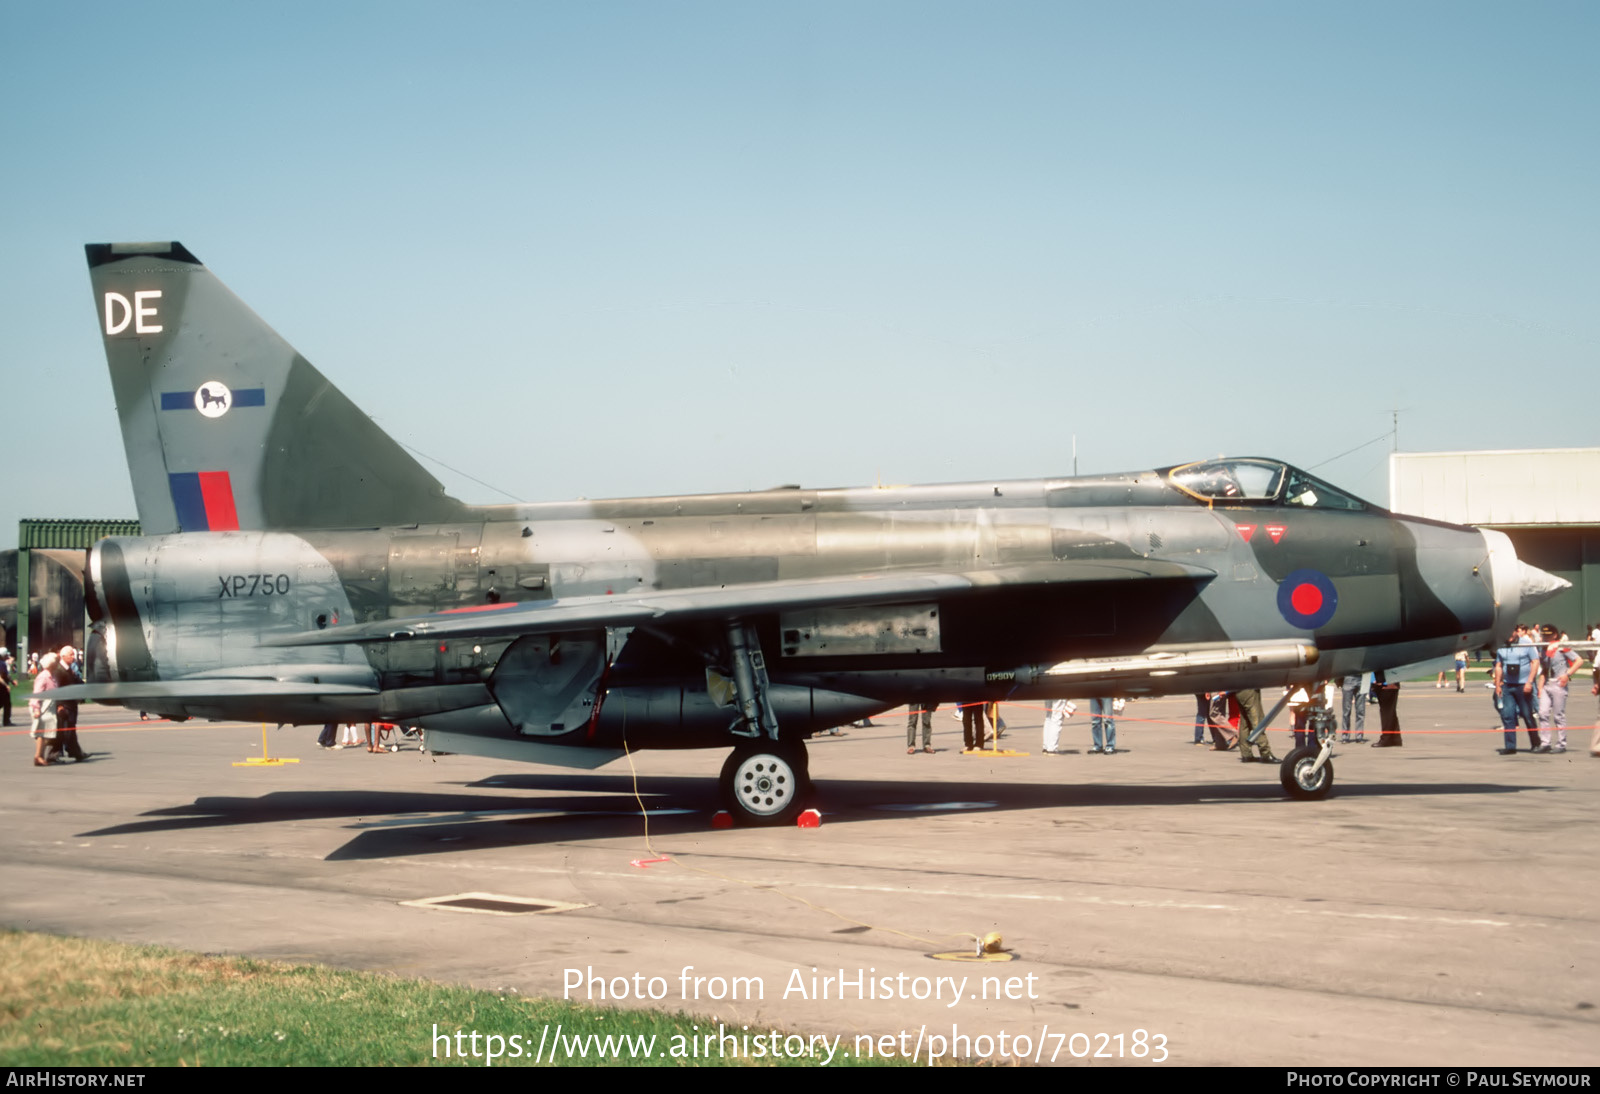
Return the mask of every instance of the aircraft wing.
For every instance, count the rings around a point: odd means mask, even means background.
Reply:
[[[1067,560],[957,573],[917,572],[795,579],[724,586],[704,586],[627,595],[573,597],[529,603],[472,606],[423,615],[384,620],[262,639],[264,647],[291,647],[449,637],[493,637],[612,627],[676,624],[708,619],[733,619],[777,611],[890,603],[964,595],[998,587],[1014,588],[1064,583],[1110,583],[1155,580],[1208,581],[1216,575],[1209,569],[1161,560],[1131,559],[1123,560]]]
[[[118,682],[68,685],[43,693],[44,698],[65,701],[97,701],[120,702],[169,699],[193,701],[214,699],[278,697],[293,698],[376,695],[377,688],[357,685],[293,680],[288,681],[243,677],[223,677],[182,680]]]

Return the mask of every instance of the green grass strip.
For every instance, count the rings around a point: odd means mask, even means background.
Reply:
[[[826,1049],[795,1058],[800,1039],[777,1032],[778,1058],[773,1059],[774,1031],[733,1025],[738,1047],[706,1050],[705,1035],[718,1033],[718,1018],[655,1011],[612,1009],[439,985],[417,980],[21,932],[0,931],[0,1066],[258,1066],[485,1065],[491,1034],[501,1037],[494,1066],[545,1064],[686,1066],[815,1065],[826,1062]],[[854,1057],[852,1037],[841,1037],[830,1067],[874,1063]],[[468,1036],[478,1031],[477,1056]],[[543,1038],[542,1061],[534,1058]]]

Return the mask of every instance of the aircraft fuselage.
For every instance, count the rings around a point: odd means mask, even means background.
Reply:
[[[755,621],[784,731],[801,735],[910,701],[1143,695],[1275,685],[1391,666],[1487,643],[1497,622],[1490,542],[1479,532],[1385,513],[1199,501],[1172,486],[1162,471],[1117,476],[883,489],[800,490],[481,508],[482,520],[363,530],[193,533],[107,541],[94,552],[93,581],[113,626],[114,679],[131,681],[237,674],[240,669],[359,685],[361,695],[143,702],[168,714],[292,721],[396,720],[480,736],[527,737],[508,717],[494,675],[513,639],[433,639],[263,650],[260,639],[329,627],[529,602],[896,571],[988,574],[993,583],[963,595],[894,604],[767,613]],[[707,693],[705,649],[716,647],[638,628],[611,639],[597,717],[540,734],[547,743],[673,747],[727,743],[729,712]],[[1235,657],[1164,667],[1158,660],[1169,652],[1242,651]],[[1122,571],[1166,563],[1211,575],[1161,574],[1123,581]],[[1081,564],[1065,581],[1037,578],[1062,563]]]

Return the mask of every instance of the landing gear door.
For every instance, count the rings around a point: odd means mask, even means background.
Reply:
[[[525,736],[558,736],[584,727],[593,715],[606,663],[606,632],[596,631],[530,635],[517,639],[500,660],[488,684],[491,692],[510,722]]]

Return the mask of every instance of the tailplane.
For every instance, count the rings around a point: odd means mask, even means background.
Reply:
[[[233,294],[181,243],[88,244],[86,251],[142,531],[147,535],[175,532],[360,527],[460,520],[467,511],[436,479]]]

